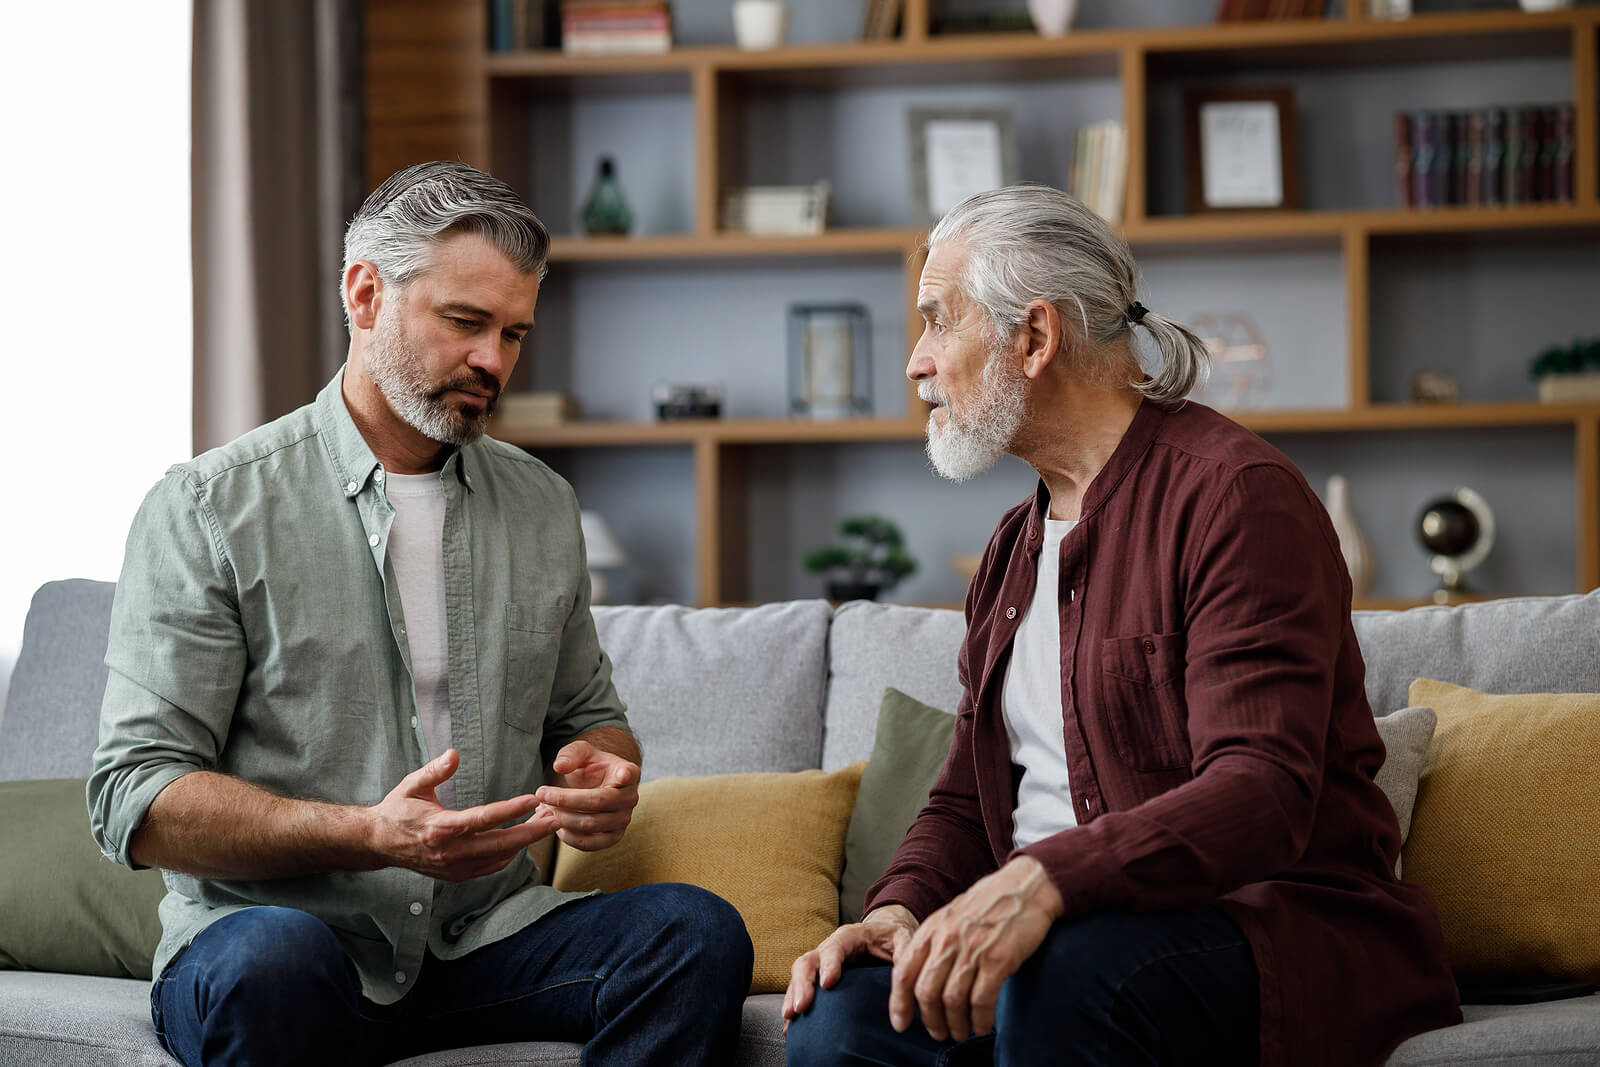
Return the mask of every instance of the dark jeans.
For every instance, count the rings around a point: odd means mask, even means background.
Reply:
[[[572,901],[511,936],[454,961],[427,956],[416,985],[397,1003],[381,1006],[363,998],[357,970],[327,925],[303,911],[262,906],[235,912],[212,924],[167,968],[152,989],[152,1015],[164,1047],[186,1065],[379,1064],[441,1048],[538,1040],[584,1042],[584,1064],[718,1064],[731,1062],[737,1049],[742,1007],[751,977],[753,951],[741,918],[733,907],[709,892],[687,885],[659,884]]]
[[[1004,1065],[1244,1065],[1258,1063],[1258,976],[1251,951],[1240,929],[1217,908],[1188,912],[1129,914],[1109,913],[1056,924],[1040,948],[1001,988],[993,1034],[961,1043],[932,1040],[918,1019],[902,1035],[894,1032],[887,1017],[891,969],[885,965],[848,968],[832,990],[820,990],[810,1012],[789,1024],[786,1061],[791,1065],[945,1065],[998,1063]]]

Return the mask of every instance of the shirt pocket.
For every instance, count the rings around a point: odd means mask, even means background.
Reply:
[[[1151,633],[1102,640],[1102,706],[1117,755],[1128,766],[1141,771],[1168,771],[1190,767],[1192,757],[1183,687],[1185,667],[1185,641],[1183,633],[1158,634]]]
[[[536,736],[541,735],[547,715],[558,662],[563,630],[569,613],[570,601],[566,595],[552,595],[527,602],[506,602],[505,608],[506,648],[503,711],[504,721],[513,728]]]

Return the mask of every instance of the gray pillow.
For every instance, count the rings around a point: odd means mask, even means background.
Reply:
[[[862,776],[845,841],[845,859],[840,888],[840,918],[845,923],[860,921],[866,890],[882,875],[919,811],[927,802],[929,791],[949,750],[955,719],[952,714],[925,704],[891,687],[886,689],[880,706],[872,753]]]
[[[1399,823],[1401,847],[1408,838],[1420,777],[1438,718],[1431,707],[1411,706],[1376,719],[1378,731],[1387,749],[1387,758],[1375,777],[1375,781],[1388,798]],[[1397,858],[1395,874],[1400,877],[1401,865]]]

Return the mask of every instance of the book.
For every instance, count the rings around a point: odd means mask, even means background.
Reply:
[[[1413,133],[1414,152],[1412,166],[1413,203],[1416,208],[1425,210],[1436,207],[1434,173],[1437,167],[1438,135],[1436,113],[1424,111],[1415,115]]]
[[[1560,203],[1571,204],[1574,199],[1575,111],[1573,103],[1564,103],[1556,109],[1554,141],[1554,154],[1552,164],[1552,199]]]
[[[1440,114],[1440,135],[1437,195],[1436,203],[1440,205],[1456,205],[1460,203],[1461,170],[1458,166],[1458,155],[1461,138],[1458,114],[1446,112]]]
[[[1484,139],[1484,112],[1476,109],[1467,116],[1466,150],[1467,154],[1464,176],[1464,196],[1463,201],[1466,205],[1476,207],[1482,205],[1482,179]]]
[[[1395,173],[1397,196],[1397,201],[1400,207],[1410,209],[1416,206],[1412,183],[1412,169],[1414,148],[1412,131],[1413,121],[1411,116],[1402,112],[1395,115]]]
[[[1482,205],[1490,207],[1504,205],[1503,164],[1505,149],[1506,113],[1504,109],[1492,108],[1485,115],[1483,160],[1481,176],[1482,188]]]
[[[1522,109],[1520,118],[1522,151],[1519,161],[1518,184],[1524,203],[1538,202],[1538,169],[1541,150],[1540,135],[1542,108],[1528,107]]]
[[[1508,207],[1522,204],[1526,198],[1522,185],[1522,177],[1524,120],[1522,108],[1510,108],[1505,110],[1504,131],[1504,151],[1501,158],[1500,179],[1503,203]]]
[[[501,395],[496,411],[496,418],[503,422],[521,425],[552,425],[574,420],[580,417],[580,410],[576,401],[568,394],[556,392],[508,392]]]
[[[897,34],[903,0],[867,0],[861,37],[865,40],[882,40],[894,38]]]

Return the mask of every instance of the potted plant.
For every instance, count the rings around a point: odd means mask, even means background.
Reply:
[[[878,516],[856,516],[843,519],[837,529],[844,543],[820,546],[807,553],[802,561],[807,572],[829,574],[825,587],[828,598],[836,602],[860,599],[875,600],[880,592],[891,588],[918,568],[915,560],[905,552],[901,532],[892,521]]]
[[[1545,349],[1531,361],[1529,374],[1539,385],[1540,401],[1547,403],[1580,403],[1600,400],[1600,336],[1586,340],[1576,340],[1569,346],[1555,346]]]

